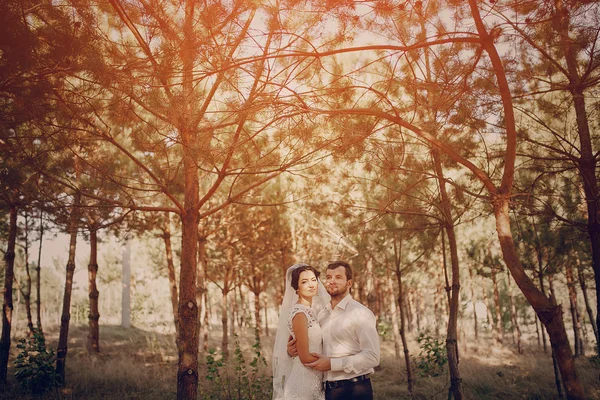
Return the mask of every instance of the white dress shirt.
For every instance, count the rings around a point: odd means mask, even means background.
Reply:
[[[323,336],[323,350],[325,355],[331,358],[331,370],[324,373],[323,381],[334,381],[354,378],[361,375],[373,373],[375,368],[380,362],[380,347],[379,336],[376,329],[376,319],[373,313],[366,307],[355,300],[348,294],[332,309],[331,304],[321,311],[318,317]]]

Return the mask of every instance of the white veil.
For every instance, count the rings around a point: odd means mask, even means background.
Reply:
[[[273,358],[272,362],[273,370],[273,400],[284,400],[284,386],[292,368],[292,359],[287,353],[287,345],[290,334],[288,327],[288,317],[294,304],[298,302],[298,296],[291,285],[291,277],[292,273],[296,268],[309,265],[304,263],[301,263],[290,266],[286,273],[286,283],[284,296],[280,310],[273,353]],[[321,281],[318,279],[318,290],[317,295],[313,297],[311,307],[315,312],[316,316],[330,301],[330,297]]]

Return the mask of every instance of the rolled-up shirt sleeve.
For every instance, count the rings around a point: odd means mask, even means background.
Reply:
[[[373,313],[367,309],[358,309],[356,317],[353,322],[356,335],[360,350],[358,353],[347,356],[331,358],[331,371],[342,371],[349,374],[357,374],[366,370],[370,370],[378,366],[380,362],[380,345],[379,336],[376,329],[376,319]]]

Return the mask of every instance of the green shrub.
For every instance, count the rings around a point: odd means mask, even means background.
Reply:
[[[418,337],[417,340],[420,345],[421,350],[416,364],[421,376],[439,376],[443,371],[443,369],[447,362],[447,353],[443,341],[433,337],[426,333],[421,332]]]
[[[32,336],[27,339],[24,338],[19,340],[17,347],[20,351],[14,362],[14,366],[16,370],[15,376],[22,388],[35,394],[42,394],[55,387],[56,381],[56,374],[54,365],[55,359],[55,355],[53,351],[48,351],[45,344],[45,339],[42,332],[37,329],[34,329]]]

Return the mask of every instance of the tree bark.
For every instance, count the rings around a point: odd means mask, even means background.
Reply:
[[[90,259],[88,267],[89,297],[89,330],[87,344],[87,351],[91,354],[100,352],[99,339],[99,318],[100,318],[98,302],[99,296],[99,292],[97,288],[96,278],[98,270],[97,255],[97,246],[98,240],[96,227],[92,225],[90,228]]]
[[[208,325],[203,322],[207,320],[208,311],[203,309],[208,306],[207,301],[203,301],[205,296],[206,288],[207,253],[206,245],[207,243],[207,239],[206,235],[201,235],[199,231],[198,236],[198,257],[196,283],[196,300],[199,305],[199,315],[197,328],[199,341],[203,345],[199,346],[199,350],[204,352],[204,347],[208,347],[207,341],[208,339]],[[204,320],[199,317],[204,316]]]
[[[2,333],[0,339],[0,384],[6,384],[8,364],[11,342],[12,315],[13,307],[13,295],[14,267],[16,240],[17,234],[17,209],[16,205],[11,204],[9,212],[9,228],[7,245],[7,249],[4,256],[5,262],[5,266],[2,317]]]
[[[59,385],[64,386],[66,382],[65,377],[65,372],[66,360],[68,349],[68,339],[70,320],[70,314],[72,291],[74,271],[75,271],[77,237],[79,221],[79,210],[81,195],[77,191],[74,195],[74,201],[70,216],[68,231],[70,236],[69,252],[68,261],[66,267],[66,275],[63,299],[61,319],[59,336],[57,348],[56,363],[56,374]]]
[[[555,25],[562,41],[562,47],[567,66],[569,85],[576,116],[577,130],[580,143],[580,157],[576,166],[580,174],[583,183],[585,198],[585,202],[587,206],[587,228],[592,251],[592,264],[596,286],[596,297],[600,300],[600,220],[599,216],[600,208],[600,193],[596,176],[597,158],[593,149],[584,94],[586,87],[586,77],[580,76],[575,46],[578,46],[569,35],[570,13],[567,5],[561,0],[555,0],[557,23]],[[600,332],[600,301],[597,301],[596,318],[596,330]],[[598,354],[600,354],[600,348],[597,348]]]
[[[410,357],[406,336],[405,328],[404,297],[402,277],[402,273],[400,263],[400,258],[402,242],[400,239],[399,243],[395,243],[396,255],[395,269],[398,286],[398,306],[400,310],[400,335],[403,347],[407,376],[408,393],[412,399],[414,388],[414,381]]]
[[[431,151],[432,155],[440,192],[440,199],[445,232],[448,237],[448,244],[450,251],[451,268],[452,276],[452,285],[449,289],[448,296],[449,315],[447,331],[446,344],[451,383],[449,390],[455,399],[459,400],[464,398],[462,383],[459,367],[458,336],[457,327],[459,303],[460,299],[459,294],[460,288],[459,263],[454,223],[451,211],[451,205],[449,197],[446,190],[441,160],[438,149],[433,147]],[[444,234],[442,231],[442,239]]]
[[[398,316],[399,312],[399,307],[396,301],[394,294],[394,289],[392,277],[390,276],[388,271],[386,279],[387,283],[387,292],[390,299],[389,304],[389,313],[391,317],[392,327],[392,334],[394,341],[394,345],[395,355],[398,359],[400,356],[400,346],[401,342],[399,320]]]
[[[131,240],[128,235],[124,240],[125,241],[125,245],[122,251],[122,270],[121,301],[121,326],[127,329],[131,327],[131,300],[130,296],[131,292]]]
[[[228,331],[228,292],[224,289],[222,289],[221,317],[222,325],[222,354],[224,359],[228,361],[229,355],[229,350],[228,346],[229,342]]]
[[[27,322],[28,331],[31,336],[34,331],[32,315],[31,308],[31,293],[32,285],[29,262],[29,220],[27,210],[24,216],[25,225],[24,236],[24,261],[26,276],[25,288],[24,291],[21,287],[21,292],[25,301],[25,305]]]
[[[562,310],[560,306],[556,305],[539,290],[527,275],[521,264],[517,254],[510,227],[509,208],[509,198],[505,196],[497,196],[493,206],[496,220],[496,227],[505,262],[517,284],[536,312],[547,331],[559,366],[560,374],[563,380],[568,399],[584,399],[584,391],[578,378],[562,315]]]
[[[500,298],[497,279],[497,275],[496,271],[492,267],[491,276],[493,287],[493,292],[495,311],[495,338],[497,342],[502,344],[504,341],[504,336],[502,316],[502,310],[500,302]]]
[[[568,260],[565,267],[565,269],[570,307],[570,311],[572,319],[573,330],[575,346],[574,345],[575,352],[574,356],[577,357],[583,354],[583,340],[581,336],[581,325],[579,315],[577,300],[577,295],[573,273],[573,269]]]
[[[181,121],[179,132],[183,148],[184,208],[181,218],[182,225],[181,267],[180,274],[178,312],[179,322],[178,355],[179,359],[177,377],[177,400],[183,400],[197,399],[198,381],[198,345],[199,307],[197,294],[198,244],[199,209],[200,205],[199,192],[198,139],[191,121],[193,115],[187,115],[187,111],[191,105],[193,90],[193,74],[196,40],[194,32],[194,18],[195,2],[189,0],[184,3],[184,15],[183,38],[181,53],[183,70],[182,74],[183,106],[184,114],[180,115]]]
[[[475,346],[476,352],[478,349],[479,342],[478,329],[478,319],[476,307],[477,302],[476,300],[474,286],[473,269],[469,267],[470,283],[471,301],[473,305],[473,320],[474,332]]]
[[[513,339],[517,347],[518,354],[523,354],[522,339],[522,335],[518,319],[517,311],[514,299],[513,291],[512,286],[510,281],[511,279],[510,273],[507,269],[507,286],[509,297],[511,313],[511,318],[513,329]]]
[[[44,230],[43,217],[43,211],[40,207],[40,214],[39,221],[40,225],[39,234],[39,243],[38,256],[36,270],[36,310],[37,328],[40,334],[43,335],[43,331],[41,313],[41,268],[42,250]]]
[[[587,313],[591,323],[596,340],[597,346],[599,341],[597,327],[587,292],[587,287],[585,278],[582,267],[580,264],[579,260],[577,260],[578,266],[577,264],[578,278],[579,282],[582,292]]]
[[[162,229],[163,234],[162,236],[165,246],[165,250],[170,293],[172,310],[173,314],[176,337],[178,337],[179,326],[178,325],[178,293],[175,269],[173,258],[173,254],[171,238],[171,228],[170,213],[165,211]]]

